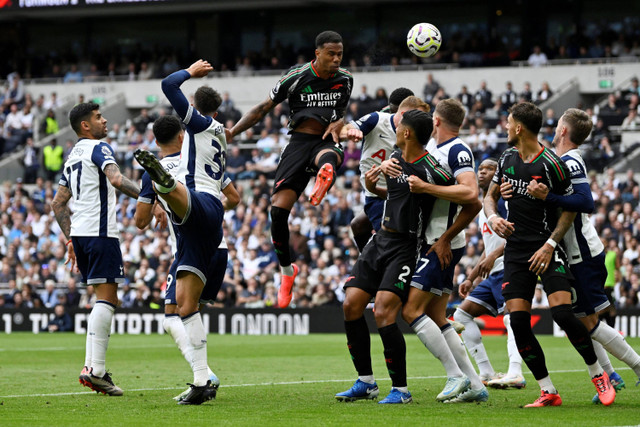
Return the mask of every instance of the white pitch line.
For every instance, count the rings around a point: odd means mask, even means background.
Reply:
[[[26,352],[24,351],[33,352],[39,352],[62,351],[68,351],[73,349],[69,347],[36,347],[34,348],[0,348],[0,352]],[[149,346],[145,345],[133,346],[127,346],[126,349],[140,349],[163,348],[171,348],[176,347],[175,344],[166,344],[162,345],[157,345]],[[84,348],[84,343],[81,347]]]
[[[352,379],[337,379],[333,380],[310,380],[296,381],[274,382],[220,385],[220,388],[247,387],[268,386],[290,385],[309,384],[334,383],[343,383],[352,381]],[[38,397],[50,397],[74,395],[94,394],[95,392],[91,391],[89,392],[72,392],[58,393],[36,394],[10,395],[0,396],[0,398],[15,398]],[[129,389],[123,390],[126,392],[153,391],[172,390],[180,390],[184,387],[156,387],[154,388],[147,388]],[[448,378],[445,376],[416,376],[406,378],[409,380],[416,380],[443,379]],[[575,370],[564,370],[548,371],[551,373],[570,373],[587,372],[586,369],[577,369]],[[627,370],[632,368],[626,367],[622,368],[616,368],[616,371]],[[382,378],[375,381],[390,381],[390,378]],[[527,370],[526,374],[531,374]]]

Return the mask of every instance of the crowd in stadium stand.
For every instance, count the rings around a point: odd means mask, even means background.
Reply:
[[[4,92],[4,145],[24,146],[24,176],[13,182],[5,182],[0,191],[0,265],[0,307],[53,307],[59,303],[71,309],[91,307],[96,298],[91,287],[76,286],[79,277],[70,273],[65,261],[65,244],[49,205],[55,191],[63,162],[73,146],[73,141],[53,141],[42,149],[42,156],[33,145],[32,133],[57,129],[57,125],[47,124],[47,130],[23,126],[6,127],[15,120],[10,115],[38,114],[48,119],[56,104],[56,94],[39,95],[34,103],[30,93],[23,93],[21,102]],[[280,150],[287,142],[287,106],[280,104],[259,124],[229,145],[227,171],[243,197],[238,208],[226,213],[224,227],[230,255],[224,283],[215,307],[274,307],[279,279],[278,262],[270,240],[269,215],[271,184]],[[361,151],[356,143],[345,145],[345,159],[336,184],[319,208],[312,207],[303,194],[291,213],[291,245],[301,272],[297,279],[293,304],[298,307],[338,305],[343,298],[342,286],[359,254],[349,234],[350,220],[364,208],[358,166]],[[586,108],[596,125],[583,150],[592,174],[592,191],[597,207],[592,219],[608,250],[615,252],[620,268],[614,280],[616,305],[620,308],[639,307],[640,275],[640,189],[630,170],[623,180],[605,168],[617,154],[608,127],[614,124],[637,128],[639,82],[635,78],[629,90],[612,93],[603,108]],[[482,85],[477,88],[445,88],[428,73],[422,97],[433,106],[441,99],[455,95],[468,109],[464,138],[474,150],[477,166],[485,157],[498,157],[505,147],[505,122],[509,106],[524,99],[541,104],[553,91],[542,81],[519,89],[506,82],[504,91]],[[120,194],[117,219],[122,231],[121,245],[127,278],[119,293],[122,306],[161,309],[167,272],[172,261],[167,231],[154,228],[137,231],[133,218],[136,201]],[[140,178],[141,170],[131,155],[136,148],[156,149],[151,125],[158,115],[171,113],[162,109],[152,111],[144,110],[125,123],[110,125],[106,141],[114,146],[120,166],[133,178]],[[365,85],[355,89],[347,120],[357,118],[386,105],[387,94],[384,88],[377,88],[374,95]],[[461,282],[478,260],[483,244],[476,222],[467,229],[468,249],[456,270],[457,283]],[[219,119],[229,127],[241,117],[229,93],[224,93]],[[547,111],[540,141],[550,143],[561,112]],[[538,306],[545,307],[544,294],[537,297]],[[20,87],[19,77],[15,74],[12,86]],[[455,291],[450,302],[454,306],[459,300]]]
[[[414,64],[421,62],[457,64],[461,67],[492,66],[509,65],[512,60],[523,60],[531,66],[544,66],[550,61],[588,61],[602,59],[636,60],[640,55],[640,44],[637,35],[640,30],[640,24],[637,18],[624,18],[624,22],[603,20],[596,22],[586,22],[582,25],[550,37],[545,44],[536,45],[529,51],[523,50],[521,46],[505,34],[490,34],[479,31],[463,31],[459,28],[449,30],[440,51],[433,58],[421,59],[409,53],[403,43],[397,43],[405,35],[398,33],[399,29],[381,32],[372,40],[364,39],[347,43],[343,64],[352,70],[370,67],[390,67]],[[59,46],[39,55],[29,55],[16,47],[15,54],[11,61],[0,65],[0,71],[7,72],[6,67],[13,65],[27,78],[46,78],[68,83],[105,79],[134,80],[144,80],[163,77],[190,64],[192,59],[184,49],[138,43],[134,45],[113,45],[106,51],[87,45],[83,51],[86,56],[78,56],[77,46]],[[246,76],[258,71],[283,69],[294,63],[311,59],[309,49],[300,49],[282,42],[276,33],[271,44],[260,45],[258,49],[247,49],[245,56],[238,56],[230,61],[218,60],[215,68],[220,72]]]

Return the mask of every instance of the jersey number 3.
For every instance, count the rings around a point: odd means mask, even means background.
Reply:
[[[217,167],[217,171],[212,168],[212,165],[206,163],[204,166],[206,173],[215,180],[220,180],[224,172],[224,168],[225,152],[223,152],[220,145],[217,140],[213,139],[211,142],[212,146],[217,150],[216,154],[213,157],[213,162]]]

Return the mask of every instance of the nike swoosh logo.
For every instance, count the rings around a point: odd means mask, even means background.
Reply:
[[[369,394],[370,394],[376,390],[375,388],[367,388],[366,393]]]

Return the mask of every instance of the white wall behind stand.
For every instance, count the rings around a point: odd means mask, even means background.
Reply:
[[[524,82],[530,82],[532,91],[538,91],[542,82],[548,81],[552,90],[576,77],[582,93],[606,93],[626,82],[632,77],[640,75],[640,65],[636,63],[615,64],[561,65],[534,68],[524,67],[428,69],[417,71],[355,72],[353,94],[359,94],[361,85],[367,85],[369,94],[373,96],[377,87],[384,87],[389,94],[395,88],[403,86],[412,90],[420,97],[429,72],[452,97],[459,92],[462,85],[467,85],[469,92],[474,93],[479,87],[481,81],[486,80],[489,88],[496,97],[505,90],[505,81],[512,81],[515,92],[521,92]],[[127,108],[139,108],[155,106],[157,102],[167,103],[166,99],[162,93],[159,80],[144,81],[73,83],[66,84],[58,83],[33,83],[25,85],[35,98],[40,94],[47,96],[55,90],[61,99],[66,96],[78,97],[82,93],[88,101],[96,98],[109,99],[119,93],[125,94]],[[193,93],[195,89],[204,83],[221,92],[228,91],[236,105],[243,113],[260,101],[265,100],[279,77],[274,75],[261,76],[243,77],[211,77],[189,80],[183,84],[183,91],[188,95]]]

